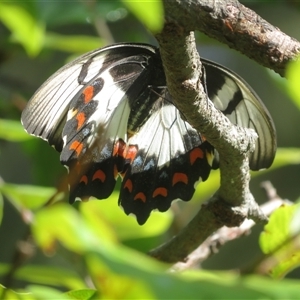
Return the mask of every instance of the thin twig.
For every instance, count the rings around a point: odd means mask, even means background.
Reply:
[[[204,261],[213,254],[217,252],[221,246],[228,242],[239,238],[248,234],[253,226],[256,224],[253,220],[247,219],[238,227],[229,228],[224,226],[217,231],[212,235],[205,240],[200,246],[187,257],[186,261],[177,263],[173,265],[170,271],[182,271],[186,269],[189,269],[198,267],[200,263]],[[269,216],[279,207],[284,204],[290,205],[290,202],[277,197],[272,199],[260,206],[260,210],[261,209],[265,215]]]

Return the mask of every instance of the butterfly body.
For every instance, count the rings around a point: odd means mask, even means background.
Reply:
[[[139,224],[145,223],[152,210],[166,211],[174,199],[190,200],[193,195],[196,183],[200,180],[206,180],[211,170],[215,150],[202,136],[185,121],[175,106],[166,86],[166,80],[158,49],[149,45],[141,44],[118,44],[87,53],[59,70],[42,85],[29,102],[22,115],[22,123],[27,131],[46,140],[60,152],[60,160],[69,170],[70,202],[92,196],[103,200],[113,192],[117,176],[122,178],[119,202],[126,214],[135,214]],[[206,71],[208,98],[235,124],[256,130],[259,136],[256,151],[250,158],[250,166],[254,169],[266,168],[272,163],[276,147],[275,131],[271,118],[261,101],[240,78],[228,70],[204,59],[203,64]]]

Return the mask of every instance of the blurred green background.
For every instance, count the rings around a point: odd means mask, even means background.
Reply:
[[[135,11],[127,1],[0,1],[0,119],[19,121],[22,109],[38,87],[53,73],[71,59],[87,51],[116,42],[139,42],[157,44],[155,39],[139,19],[146,20],[147,9]],[[231,69],[243,77],[255,90],[269,109],[277,129],[278,147],[300,148],[299,117],[299,110],[287,95],[285,80],[239,53],[207,37],[201,33],[196,33],[200,55],[217,62]],[[0,176],[4,182],[14,184],[25,184],[50,187],[59,186],[67,171],[60,165],[59,155],[42,140],[31,138],[20,132],[17,125],[15,140],[10,133],[5,139],[5,126],[0,124],[1,135],[0,144]],[[201,184],[192,202],[173,205],[173,213],[161,217],[163,226],[168,227],[167,231],[156,231],[142,237],[127,237],[123,239],[124,244],[139,250],[146,251],[166,240],[186,224],[200,205],[217,188],[218,178],[214,173],[207,184]],[[288,154],[280,168],[278,163],[268,171],[253,175],[251,189],[258,203],[266,202],[266,196],[259,186],[263,180],[270,180],[281,197],[294,201],[299,197],[300,171],[299,161]],[[290,1],[241,1],[254,10],[265,19],[292,37],[300,40],[300,5]],[[211,269],[232,269],[250,263],[260,252],[257,241],[261,226],[256,226],[251,235],[224,246],[219,253],[207,260],[202,266]],[[0,228],[0,262],[10,262],[13,258],[17,241],[26,235],[27,230],[20,213],[9,201],[5,201],[2,224]],[[39,263],[70,266],[73,262],[65,259],[64,253],[50,258],[39,252],[32,259],[35,264]],[[103,201],[97,203],[101,208],[119,216],[119,209],[114,194],[113,205],[108,207]],[[124,217],[121,222],[132,222],[131,228],[139,227],[128,217]],[[155,29],[156,21],[151,21],[145,25]],[[158,214],[152,214],[152,219],[159,218]],[[299,276],[296,271],[289,276]]]

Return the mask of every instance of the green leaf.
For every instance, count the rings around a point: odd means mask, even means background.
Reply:
[[[300,109],[300,57],[297,57],[299,58],[295,61],[290,62],[287,67],[286,74],[287,81],[288,92],[291,98],[294,102],[296,106]]]
[[[33,294],[34,297],[36,297],[36,299],[51,299],[68,300],[73,299],[68,296],[68,295],[63,293],[58,290],[46,286],[34,285],[30,285],[26,287],[26,290]]]
[[[41,22],[39,22],[30,15],[27,10],[22,7],[18,5],[8,4],[2,2],[0,5],[0,19],[7,28],[12,32],[12,36],[14,40],[18,42],[24,47],[26,51],[29,56],[36,56],[41,50],[43,46],[43,42],[45,29],[45,25]]]
[[[0,299],[7,300],[39,300],[31,294],[27,292],[22,291],[22,292],[13,291],[13,290],[5,288],[5,287],[0,284]]]
[[[103,263],[101,259],[95,255],[89,255],[87,259],[88,266],[94,283],[96,287],[100,292],[102,299],[141,299],[139,298],[148,299],[155,299],[154,295],[149,288],[147,283],[143,282],[143,278],[133,277],[120,274],[116,272],[112,272],[107,265]]]
[[[133,239],[145,237],[156,236],[161,234],[165,232],[169,227],[172,221],[172,215],[171,211],[163,213],[159,212],[153,212],[147,222],[147,223],[142,226],[137,225],[136,217],[132,216],[127,216],[122,209],[118,206],[118,202],[119,192],[115,191],[107,200],[103,201],[91,200],[87,202],[80,203],[80,208],[87,220],[89,219],[96,224],[97,220],[98,219],[104,220],[110,224],[114,229],[118,236],[118,238],[123,240],[128,239]]]
[[[58,241],[64,245],[68,249],[77,253],[82,253],[89,249],[100,248],[104,251],[110,244],[115,242],[116,238],[113,234],[113,232],[105,222],[98,222],[99,227],[93,228],[91,224],[85,221],[81,216],[72,206],[64,203],[60,203],[40,210],[35,215],[35,221],[32,225],[32,231],[35,237],[37,244],[46,251],[52,253],[55,248],[56,241]]]
[[[191,272],[179,274],[172,274],[159,271],[154,268],[151,269],[149,263],[141,264],[134,264],[130,254],[126,261],[118,261],[108,257],[104,257],[93,254],[87,256],[87,264],[94,282],[104,299],[110,298],[131,299],[270,299],[283,299],[281,296],[284,295],[284,299],[291,299],[299,294],[299,282],[287,281],[277,282],[259,277],[241,277],[231,272],[212,273],[210,272],[194,271],[192,277]],[[285,290],[285,282],[289,284],[290,290]],[[273,291],[276,290],[278,294]]]
[[[48,48],[67,52],[76,53],[84,53],[100,47],[104,46],[105,42],[101,38],[97,37],[84,36],[76,35],[70,36],[62,35],[54,33],[47,32],[45,39],[45,48]]]
[[[138,19],[154,34],[160,32],[163,26],[164,20],[164,15],[162,1],[158,0],[154,1],[148,1],[132,0],[134,1],[123,0],[123,2],[126,6],[136,17]]]
[[[295,228],[292,222],[296,212],[299,212],[300,204],[288,206],[282,206],[279,208],[271,215],[269,223],[265,227],[263,232],[261,233],[259,241],[261,249],[264,253],[272,256],[272,263],[269,272],[272,277],[279,278],[283,277],[284,275],[300,265],[300,248],[299,244],[300,240],[299,231],[300,231],[299,227]]]
[[[74,271],[56,267],[40,265],[26,265],[18,270],[15,274],[16,278],[27,282],[31,282],[37,284],[50,285],[60,287],[64,287],[70,289],[81,289],[86,287],[83,281]]]
[[[95,296],[97,296],[97,292],[96,290],[88,289],[84,289],[80,290],[74,290],[66,293],[71,299],[82,300],[89,300],[96,299]]]
[[[56,190],[55,188],[26,185],[9,184],[5,183],[0,186],[0,190],[12,203],[19,211],[26,209],[36,209],[42,206],[55,194]]]
[[[250,276],[242,278],[241,284],[244,284],[248,288],[256,290],[261,292],[261,297],[255,299],[276,299],[280,300],[285,299],[299,299],[299,280],[283,280],[279,281],[275,280],[271,280],[268,278],[260,276]],[[246,297],[243,298],[246,299]]]
[[[67,288],[70,289],[82,289],[86,288],[85,284],[77,274],[73,271],[68,269],[56,267],[39,265],[25,265],[17,270],[14,274],[15,278],[22,281],[41,284]],[[0,275],[5,275],[11,267],[9,264],[0,264]]]
[[[224,298],[224,294],[229,299],[264,299],[268,298],[281,299],[274,294],[274,286],[279,290],[279,283],[265,280],[263,288],[258,280],[250,282],[243,278],[228,272],[219,274],[207,272],[195,271],[193,277],[191,273],[175,274],[166,273],[166,266],[142,254],[125,247],[114,240],[110,240],[110,236],[107,236],[105,226],[100,221],[100,228],[92,228],[97,223],[86,221],[86,215],[83,217],[68,205],[58,204],[50,208],[45,208],[37,213],[32,232],[39,245],[52,245],[56,240],[69,249],[82,254],[87,266],[87,271],[100,294],[102,299],[112,298],[131,299],[199,299]],[[283,294],[284,282],[280,282],[281,290],[280,296],[285,295],[288,300],[299,294],[299,284],[288,281],[290,289]],[[99,237],[99,233],[103,232],[103,236]]]
[[[27,140],[32,139],[32,136],[25,132],[24,128],[22,126],[20,121],[1,119],[0,120],[0,139],[3,139],[14,142],[18,142]]]

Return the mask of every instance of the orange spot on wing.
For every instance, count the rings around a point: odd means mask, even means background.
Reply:
[[[94,95],[94,87],[92,86],[87,86],[83,91],[82,93],[84,97],[84,102],[87,103],[91,101]]]
[[[145,203],[146,201],[146,197],[144,193],[140,192],[139,193],[135,195],[134,200],[139,200]]]
[[[186,184],[188,183],[188,178],[186,174],[182,173],[174,173],[172,180],[172,184],[173,186],[179,182],[182,182]]]
[[[84,123],[86,119],[85,115],[82,111],[80,114],[79,112],[76,116],[76,119],[78,123],[77,126],[77,130],[80,129],[80,128]]]
[[[125,157],[125,159],[130,161],[131,162],[133,161],[137,153],[138,149],[136,145],[130,145],[127,150]]]
[[[121,139],[120,139],[114,144],[113,151],[113,156],[119,156],[124,157],[124,151],[126,146],[125,142]]]
[[[71,146],[70,144],[69,150],[75,150],[75,151],[77,155],[78,156],[79,156],[83,149],[83,144],[78,141],[74,140],[76,141],[72,142]]]
[[[86,186],[88,182],[88,179],[86,175],[84,175],[80,178],[80,182],[79,180],[80,184],[82,181]]]
[[[204,156],[204,155],[203,151],[199,148],[197,148],[193,149],[190,153],[190,164],[193,165],[198,158],[203,158]]]
[[[129,178],[124,185],[124,188],[127,188],[130,193],[132,192],[133,186],[132,182]]]
[[[166,197],[168,193],[167,189],[162,187],[158,187],[160,188],[156,188],[153,193],[152,196],[153,198],[159,195],[164,196],[162,197]]]
[[[98,179],[99,180],[102,182],[104,182],[106,178],[106,177],[105,173],[101,170],[97,170],[94,174],[92,178],[93,181]]]

